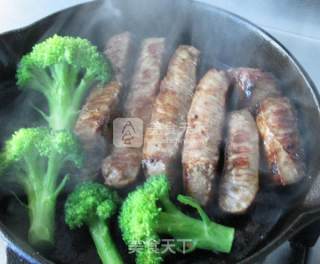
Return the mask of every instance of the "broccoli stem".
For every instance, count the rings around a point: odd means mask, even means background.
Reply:
[[[76,89],[75,87],[76,91],[73,95],[67,96],[68,100],[60,101],[48,99],[49,101],[49,109],[50,115],[49,113],[50,127],[55,130],[73,129],[79,112],[89,85],[89,84],[85,82],[81,82],[80,86]],[[63,96],[53,96],[50,98],[59,98]],[[57,89],[62,91],[67,89],[59,88]]]
[[[83,79],[77,85],[77,81],[79,73],[74,67],[63,64],[54,65],[56,66],[52,69],[52,74],[55,80],[57,80],[57,84],[53,84],[59,87],[52,87],[51,92],[47,97],[49,104],[50,125],[54,130],[73,129],[81,106],[88,90],[93,83],[92,77],[84,75]]]
[[[38,177],[33,182],[33,189],[28,193],[29,199],[28,207],[29,207],[30,226],[29,231],[29,240],[32,245],[38,248],[48,247],[52,247],[54,244],[55,218],[56,200],[59,193],[57,191],[57,182],[62,162],[61,159],[57,153],[52,153],[48,160],[48,165],[46,175],[43,179]],[[66,183],[67,182],[63,180],[59,187],[59,191],[63,188]]]
[[[44,191],[37,194],[30,198],[28,204],[29,210],[30,226],[28,236],[30,243],[37,248],[49,248],[54,245],[55,213],[56,202],[56,198],[51,195],[48,191]]]
[[[53,192],[54,194],[54,192],[56,188],[60,170],[62,166],[63,162],[60,157],[57,153],[52,153],[49,157],[48,162],[48,166],[44,184],[45,185],[44,188]]]
[[[234,235],[234,229],[224,226],[218,224],[211,221],[206,223],[206,222],[188,216],[183,213],[177,209],[175,209],[175,205],[166,199],[164,200],[167,204],[166,209],[169,203],[170,205],[170,210],[166,210],[160,213],[156,229],[159,234],[164,234],[169,235],[177,239],[184,239],[192,241],[192,246],[199,249],[218,251],[228,253],[231,251]]]
[[[101,259],[104,264],[121,264],[123,263],[121,258],[116,248],[110,235],[110,233],[109,229],[107,225],[104,221],[97,219],[94,220],[89,223],[89,230],[91,235],[93,239],[98,253]]]
[[[49,112],[48,114],[44,114],[41,110],[37,109],[38,112],[49,122],[49,126],[54,130],[71,130],[75,125],[79,111],[89,89],[93,85],[95,81],[94,77],[89,74],[85,74],[79,83],[78,79],[81,74],[77,68],[63,63],[59,64],[55,65],[50,69],[50,75],[48,76],[42,72],[36,73],[37,79],[32,82],[32,87],[43,94],[46,98],[48,102]],[[43,90],[43,86],[47,86],[48,90]]]
[[[73,95],[65,94],[66,95],[61,95],[53,94],[55,95],[51,95],[48,97],[49,105],[49,117],[50,127],[55,130],[71,129],[73,125],[73,124],[71,120],[75,119],[76,112],[72,109],[72,103]],[[54,88],[52,89],[53,91],[62,93],[66,90],[65,85],[63,82],[62,84],[58,84],[62,87]],[[72,90],[71,87],[70,90]]]

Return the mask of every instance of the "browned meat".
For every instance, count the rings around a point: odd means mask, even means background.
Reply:
[[[143,166],[147,177],[154,174],[163,173],[167,174],[172,183],[176,182],[178,174],[174,172],[177,165],[178,154],[181,149],[183,138],[186,128],[187,114],[189,110],[196,82],[196,71],[199,55],[199,51],[195,48],[191,46],[179,46],[171,59],[166,76],[161,83],[159,96],[158,95],[153,108],[151,121],[146,130],[145,135],[143,153]],[[174,183],[172,187],[177,187]]]
[[[303,153],[300,144],[296,115],[288,99],[284,97],[280,97],[276,98],[270,98],[266,99],[261,103],[256,120],[258,128],[262,138],[267,159],[273,178],[273,183],[284,186],[295,183],[302,179],[305,175],[302,154]]]
[[[127,99],[125,105],[125,111],[127,116],[132,117],[137,117],[143,120],[144,124],[146,125],[150,122],[152,108],[155,98],[159,91],[159,86],[162,60],[164,52],[165,46],[165,38],[148,38],[143,41],[141,50],[141,54],[136,65],[135,72]]]
[[[269,73],[263,72],[259,69],[249,68],[236,68],[230,70],[229,73],[234,83],[239,100],[238,103],[238,107],[249,107],[250,111],[254,112],[259,102],[268,97],[277,96],[280,94],[279,90],[277,89],[277,85],[273,77]]]
[[[199,201],[202,205],[206,205],[210,200],[212,196],[213,186],[213,180],[215,177],[217,164],[219,157],[219,147],[222,137],[222,131],[225,114],[226,95],[229,85],[229,80],[224,72],[212,69],[204,76],[197,86],[188,115],[188,119],[182,155],[182,159],[184,175],[184,185],[186,193]]]
[[[259,177],[258,173],[259,167],[259,139],[256,124],[252,116],[248,110],[243,110],[239,111],[231,112],[228,127],[228,136],[226,148],[226,152],[224,174],[221,180],[219,199],[219,204],[221,209],[226,212],[234,214],[240,214],[245,212],[252,203],[259,189]]]
[[[114,148],[111,155],[107,156],[104,160],[102,164],[102,170],[103,176],[105,180],[105,184],[117,188],[122,188],[127,186],[135,182],[139,173],[140,169],[140,164],[142,156],[141,149],[139,148]]]
[[[104,125],[110,120],[110,115],[116,105],[118,101],[118,97],[120,90],[120,86],[118,82],[113,81],[102,88],[97,88],[92,91],[89,96],[86,103],[83,107],[80,114],[76,124],[75,131],[76,133],[84,144],[84,148],[89,151],[100,147],[104,147],[105,143],[102,134]]]
[[[128,32],[112,37],[107,43],[106,53],[109,57],[115,69],[115,79],[117,80],[111,82],[102,88],[94,88],[90,93],[79,115],[75,128],[75,132],[79,137],[80,141],[82,142],[88,158],[85,165],[85,169],[82,174],[88,176],[98,171],[100,167],[101,160],[106,156],[106,142],[103,134],[105,126],[107,125],[118,103],[121,86],[120,81],[126,68],[125,66],[128,60],[128,52],[130,48],[131,38],[130,34]]]
[[[165,44],[165,39],[161,38],[150,38],[143,41],[140,55],[135,68],[135,71],[130,89],[125,105],[125,117],[133,117],[142,119],[145,127],[149,123],[151,115],[151,111],[153,103],[159,88],[159,83],[161,71],[161,67]],[[107,185],[120,188],[128,185],[134,182],[137,178],[141,166],[142,150],[141,148],[114,148],[111,155],[104,160],[102,166],[102,172]]]
[[[113,67],[115,78],[119,83],[123,84],[123,79],[125,76],[125,72],[127,69],[126,65],[128,64],[129,54],[131,50],[132,46],[132,40],[131,33],[127,32],[125,32],[114,36],[110,38],[106,44],[106,47],[104,52],[107,57],[110,61]]]

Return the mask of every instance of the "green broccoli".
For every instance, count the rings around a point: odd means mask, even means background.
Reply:
[[[119,264],[123,263],[111,237],[107,222],[110,217],[115,214],[119,201],[119,199],[116,193],[110,190],[102,184],[90,182],[85,182],[78,185],[74,191],[69,196],[65,205],[65,221],[70,228],[73,229],[81,227],[85,225],[87,226],[94,241],[96,248],[101,259],[104,264]]]
[[[122,207],[119,218],[119,223],[123,238],[128,246],[138,243],[142,243],[142,248],[136,251],[137,257],[136,262],[139,264],[154,264],[161,263],[163,259],[161,252],[155,249],[153,241],[159,241],[159,234],[168,235],[174,238],[178,241],[184,240],[192,241],[192,245],[190,251],[196,249],[200,249],[230,253],[234,237],[234,229],[220,225],[211,221],[195,200],[186,196],[179,195],[178,199],[181,203],[189,205],[197,209],[201,217],[201,220],[190,217],[179,210],[169,199],[169,183],[166,175],[157,175],[148,179],[146,183],[135,191],[129,194]]]
[[[17,83],[21,87],[38,91],[47,98],[49,114],[37,109],[47,121],[50,127],[55,130],[72,129],[75,123],[82,103],[90,88],[95,84],[108,82],[111,78],[111,67],[105,56],[99,53],[96,47],[91,44],[88,40],[72,37],[63,37],[55,35],[43,42],[34,46],[32,51],[23,57],[18,65],[17,76]]]
[[[30,224],[28,235],[30,243],[39,248],[50,246],[54,245],[55,213],[56,201],[59,194],[64,187],[69,177],[67,176],[60,180],[59,176],[61,170],[66,162],[70,161],[80,168],[83,159],[81,149],[77,140],[74,135],[69,132],[63,131],[55,132],[43,127],[36,128],[23,128],[14,133],[10,139],[6,141],[4,149],[1,155],[2,165],[6,178],[21,185],[24,189],[28,200],[28,209]]]

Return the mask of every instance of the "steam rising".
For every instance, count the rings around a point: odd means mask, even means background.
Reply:
[[[273,43],[268,37],[252,33],[253,28],[239,19],[233,19],[216,10],[212,13],[210,8],[205,9],[189,0],[174,1],[170,0],[153,1],[149,0],[133,0],[127,1],[108,0],[104,1],[97,1],[83,6],[75,11],[71,9],[55,16],[41,31],[41,35],[36,37],[37,43],[57,33],[63,35],[73,35],[88,38],[103,51],[107,39],[116,34],[128,31],[134,34],[134,47],[136,55],[131,58],[127,82],[130,82],[134,64],[137,56],[141,40],[147,37],[166,37],[167,46],[165,58],[165,69],[169,59],[178,44],[191,44],[201,51],[201,65],[199,70],[198,79],[211,67],[226,69],[233,67],[256,67],[273,73],[279,81],[283,93],[291,98],[298,110],[301,130],[307,153],[312,153],[308,145],[313,139],[313,133],[308,129],[308,124],[313,123],[313,116],[317,116],[312,97],[311,92],[301,89],[303,80],[298,78],[299,69],[293,68],[285,54],[279,54],[275,49],[279,46],[265,44],[269,42]],[[45,124],[38,113],[33,109],[32,104],[37,105],[45,100],[34,93],[23,93],[16,97],[13,103],[6,104],[0,110],[1,138],[5,138],[18,128],[36,125]],[[288,190],[286,194],[274,195],[268,189],[261,193],[255,206],[248,217],[249,221],[239,222],[244,223],[243,233],[247,229],[252,219],[258,223],[274,226],[282,213],[288,209],[288,203],[295,202],[296,197]],[[10,44],[5,46],[10,50],[7,54],[0,53],[0,75],[1,81],[6,80],[0,84],[1,89],[16,91],[12,74],[1,77],[1,70],[16,64],[22,54],[30,51],[30,44],[10,48]],[[35,39],[36,33],[30,30],[21,41],[29,43]],[[319,155],[307,156],[311,165]],[[310,170],[309,175],[314,175],[316,168]],[[11,92],[8,100],[17,95]],[[212,212],[215,216],[220,217],[220,213]],[[261,217],[268,215],[268,218]],[[4,46],[0,42],[0,47]]]

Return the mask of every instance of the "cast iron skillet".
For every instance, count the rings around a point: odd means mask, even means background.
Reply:
[[[297,109],[301,134],[305,148],[308,179],[302,184],[283,191],[267,188],[263,188],[248,216],[235,219],[225,218],[213,210],[212,214],[217,220],[237,226],[237,238],[231,256],[216,255],[206,252],[198,252],[189,256],[175,256],[166,262],[171,263],[253,263],[260,260],[285,241],[291,238],[310,223],[320,219],[320,153],[317,149],[320,145],[320,115],[318,91],[306,73],[290,53],[277,41],[258,27],[243,19],[226,11],[203,4],[186,0],[174,1],[124,1],[117,1],[112,5],[99,1],[81,5],[59,12],[25,28],[0,35],[0,116],[1,127],[0,138],[5,138],[14,128],[31,125],[33,119],[28,115],[33,112],[26,102],[24,95],[19,92],[15,85],[15,72],[17,64],[22,55],[29,51],[34,44],[55,33],[81,36],[89,39],[102,49],[106,39],[112,35],[127,30],[135,33],[137,45],[144,36],[166,36],[169,44],[167,56],[178,43],[192,44],[202,51],[202,61],[199,73],[199,77],[210,67],[222,68],[243,66],[260,68],[272,72],[279,81],[283,93],[291,99]],[[63,215],[62,206],[65,198],[63,195],[58,203],[57,232],[57,247],[54,251],[44,254],[46,258],[33,250],[25,243],[26,217],[25,212],[12,195],[4,188],[0,188],[0,224],[2,235],[6,240],[10,248],[31,263],[92,263],[99,263],[95,251],[86,231],[70,232],[63,223]],[[117,235],[115,238],[121,250],[125,250],[123,243]],[[133,258],[129,256],[125,262],[130,262]],[[135,2],[128,7],[126,2]],[[114,230],[116,225],[112,223]]]

